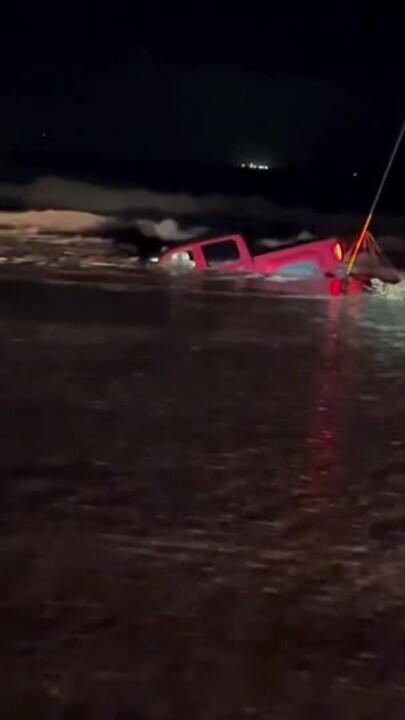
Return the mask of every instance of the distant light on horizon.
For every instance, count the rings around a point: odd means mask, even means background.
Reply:
[[[263,171],[267,171],[271,170],[269,165],[265,163],[260,163],[250,162],[248,163],[241,163],[240,167],[244,169],[256,170]]]

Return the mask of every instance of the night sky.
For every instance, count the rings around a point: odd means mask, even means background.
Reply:
[[[265,9],[251,1],[238,11],[235,3],[222,10],[218,3],[151,2],[103,3],[97,10],[81,9],[70,2],[15,5],[2,25],[0,151],[9,163],[15,158],[67,157],[72,154],[101,159],[119,157],[200,163],[237,163],[250,158],[264,160],[277,167],[334,163],[358,170],[372,163],[379,164],[391,145],[405,111],[404,95],[405,45],[403,38],[405,10],[361,11],[348,4],[268,3]]]

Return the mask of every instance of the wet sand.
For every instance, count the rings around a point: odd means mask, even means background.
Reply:
[[[306,298],[275,293],[266,283],[165,278],[140,274],[126,279],[53,276],[52,281],[2,272],[0,279],[0,428],[1,510],[0,697],[3,718],[210,719],[258,718],[403,719],[405,708],[405,445],[403,423],[405,340],[403,304],[365,296]]]

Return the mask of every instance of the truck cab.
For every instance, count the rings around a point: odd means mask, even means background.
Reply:
[[[250,271],[253,267],[253,261],[244,238],[240,235],[228,235],[222,237],[196,241],[169,249],[162,253],[158,264],[165,267],[181,267],[200,270],[217,269],[228,272],[237,271]]]

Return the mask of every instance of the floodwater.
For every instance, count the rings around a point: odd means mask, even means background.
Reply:
[[[403,303],[365,295],[331,297],[322,288],[310,298],[283,285],[282,292],[261,280],[182,279],[140,274],[125,279],[61,278],[12,277],[4,272],[0,282],[0,434],[1,508],[0,699],[4,718],[203,719],[268,718],[393,719],[405,717],[405,453],[404,410],[405,323]]]

